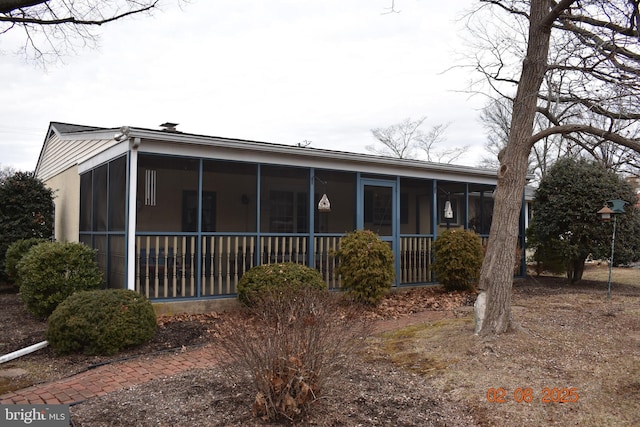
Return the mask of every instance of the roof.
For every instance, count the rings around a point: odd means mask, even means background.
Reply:
[[[55,129],[61,133],[69,133],[85,131],[98,130],[101,128],[90,126],[79,125],[56,122],[51,122],[51,127]]]
[[[256,141],[125,126],[113,128],[105,128],[56,122],[51,122],[40,155],[35,172],[38,177],[45,180],[61,172],[117,145],[137,140],[140,145],[140,152],[152,152],[162,150],[171,154],[212,156],[212,148],[216,149],[214,158],[233,159],[299,166],[305,166],[405,176],[427,176],[432,178],[495,184],[497,178],[495,170],[456,165],[387,157],[375,155]]]

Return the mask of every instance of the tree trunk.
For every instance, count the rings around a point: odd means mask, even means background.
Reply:
[[[570,261],[567,267],[567,277],[570,284],[576,283],[582,280],[586,258],[580,258],[578,259],[574,259]]]
[[[486,294],[486,307],[483,317],[479,319],[481,326],[478,333],[482,335],[500,334],[508,331],[512,328],[511,309],[511,301],[514,259],[519,235],[519,223],[522,199],[528,168],[528,157],[532,148],[531,139],[538,94],[546,71],[551,29],[551,23],[547,22],[549,11],[549,2],[545,0],[531,0],[530,13],[530,22],[527,51],[514,101],[511,125],[507,146],[499,156],[500,165],[494,203],[494,210],[488,245],[479,280],[479,289]]]

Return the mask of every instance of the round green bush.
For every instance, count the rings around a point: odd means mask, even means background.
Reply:
[[[20,284],[20,295],[28,310],[40,318],[47,318],[59,304],[76,291],[98,289],[102,284],[102,275],[95,261],[95,251],[84,244],[68,242],[45,242],[31,248],[24,256],[17,267]]]
[[[442,284],[447,291],[466,290],[473,290],[479,278],[483,260],[483,253],[480,236],[471,230],[455,229],[451,229],[443,232],[436,240],[434,246],[435,263],[434,268],[437,280]]]
[[[105,290],[81,291],[73,294],[58,306],[48,319],[46,337],[56,354],[60,355],[77,352],[82,352],[88,355],[112,355],[124,349],[146,343],[154,336],[156,329],[156,317],[151,303],[141,293],[124,289],[109,289]]]
[[[21,239],[14,242],[7,248],[5,259],[5,270],[10,281],[19,286],[19,280],[17,266],[26,253],[34,246],[48,241],[47,239],[37,238],[30,238],[28,239]]]
[[[392,286],[395,276],[394,257],[390,246],[384,242],[374,233],[368,230],[358,230],[344,236],[340,241],[340,247],[336,254],[339,260],[338,273],[341,277],[341,284],[351,298],[359,302],[373,305],[377,305]]]
[[[237,286],[238,294],[238,299],[246,305],[251,305],[252,300],[259,297],[263,293],[283,289],[289,289],[293,290],[305,287],[314,288],[320,290],[328,290],[328,286],[318,271],[304,265],[288,262],[275,264],[267,264],[254,267],[244,273]]]

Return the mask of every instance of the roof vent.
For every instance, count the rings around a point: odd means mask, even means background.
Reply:
[[[178,125],[178,123],[166,122],[160,125],[163,131],[168,132],[179,132],[176,128]]]

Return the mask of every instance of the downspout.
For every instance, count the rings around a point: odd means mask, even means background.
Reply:
[[[136,279],[135,275],[136,257],[136,243],[137,199],[137,173],[138,151],[141,141],[139,137],[132,139],[129,155],[128,188],[128,207],[127,230],[127,289],[131,290],[135,290],[135,283]]]
[[[4,363],[17,358],[31,353],[48,346],[48,341],[43,341],[41,342],[22,349],[13,352],[2,356],[0,356],[0,364]]]

